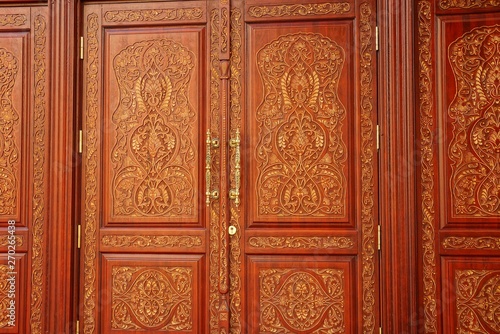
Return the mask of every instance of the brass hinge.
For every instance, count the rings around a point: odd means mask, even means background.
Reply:
[[[378,237],[377,241],[378,245],[378,250],[381,250],[381,227],[382,226],[378,225]]]
[[[76,324],[75,334],[79,334],[79,319],[78,321],[77,319]]]
[[[81,130],[79,130],[79,139],[78,148],[78,152],[81,153],[83,152],[83,131]]]
[[[80,249],[81,247],[81,225],[78,225],[77,228],[77,248]]]
[[[379,29],[377,25],[375,28],[375,47],[376,51],[379,51]]]
[[[382,334],[382,327],[379,327],[379,334]]]
[[[83,60],[84,58],[84,38],[82,35],[80,38],[80,59]]]
[[[380,148],[380,127],[377,123],[376,130],[376,147],[378,151]]]

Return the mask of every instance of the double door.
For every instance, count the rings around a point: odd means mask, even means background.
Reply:
[[[378,331],[379,321],[377,226],[377,190],[375,0],[356,0],[314,4],[277,1],[183,1],[132,3],[91,3],[83,6],[82,152],[80,325],[82,333],[164,333],[345,333]]]

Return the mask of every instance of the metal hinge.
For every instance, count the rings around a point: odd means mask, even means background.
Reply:
[[[377,242],[378,250],[381,250],[381,227],[382,226],[378,225],[378,237]]]
[[[82,35],[80,38],[80,59],[83,60],[84,58],[84,38]]]
[[[77,248],[80,249],[81,247],[81,225],[78,225],[77,228]]]
[[[376,147],[378,151],[380,148],[380,127],[377,123],[376,130]]]
[[[81,153],[83,152],[83,131],[81,130],[79,130],[79,139],[78,148],[78,152]]]
[[[79,334],[79,319],[78,321],[77,319],[76,324],[75,334]]]
[[[384,333],[382,331],[382,327],[379,327],[379,334],[380,334]]]
[[[376,51],[379,51],[379,29],[377,25],[375,28],[375,47]]]

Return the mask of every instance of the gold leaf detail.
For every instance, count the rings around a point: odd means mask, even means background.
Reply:
[[[500,238],[490,237],[448,237],[443,240],[442,244],[445,249],[493,249],[500,250]]]
[[[500,0],[440,0],[439,5],[440,9],[464,9],[490,7],[495,7],[500,6]]]
[[[188,248],[202,245],[202,240],[200,237],[188,236],[174,236],[162,235],[158,236],[138,235],[129,236],[115,235],[106,235],[102,237],[102,243],[104,246],[115,247],[144,247],[148,248],[163,247],[184,247]]]
[[[27,16],[23,14],[0,14],[0,26],[20,26],[24,25],[27,21]]]
[[[259,248],[283,248],[298,249],[302,248],[309,249],[348,249],[353,248],[354,242],[351,238],[345,237],[251,237],[249,239],[249,243],[252,247]]]
[[[123,10],[107,11],[104,16],[105,20],[108,22],[140,22],[175,21],[199,19],[203,17],[203,8],[174,8],[172,9],[162,9],[128,10]]]
[[[270,17],[300,16],[318,15],[339,14],[349,13],[350,9],[350,3],[346,2],[335,3],[331,2],[330,3],[308,4],[302,4],[266,6],[253,6],[249,7],[248,12],[250,16],[258,18],[269,16]]]

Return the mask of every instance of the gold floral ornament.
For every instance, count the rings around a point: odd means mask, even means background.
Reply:
[[[18,61],[14,55],[4,48],[0,48],[0,215],[14,215],[16,211],[17,205],[18,182],[17,177],[20,161],[19,160],[19,151],[16,145],[16,137],[18,130],[19,116],[14,107],[12,101],[12,94],[18,69]]]
[[[347,158],[347,150],[342,134],[342,128],[346,113],[337,93],[340,75],[345,58],[344,50],[333,41],[318,34],[294,34],[283,36],[267,45],[258,52],[258,66],[264,87],[264,95],[257,111],[257,121],[260,130],[256,150],[258,166],[258,177],[256,186],[259,215],[329,216],[345,216],[346,186],[345,165]]]
[[[113,165],[113,206],[114,214],[120,216],[194,216],[195,194],[195,182],[192,174],[195,169],[195,147],[193,143],[193,124],[195,120],[195,114],[188,101],[188,86],[194,63],[194,54],[181,45],[170,40],[161,39],[135,43],[119,53],[114,59],[114,68],[120,91],[120,98],[118,106],[113,115],[117,135],[111,158]]]
[[[485,217],[500,216],[500,25],[473,29],[449,45],[449,60],[454,74],[457,87],[455,96],[448,110],[453,126],[453,138],[449,146],[449,157],[451,161],[451,171],[450,186],[452,194],[454,216],[464,217],[468,216]]]

